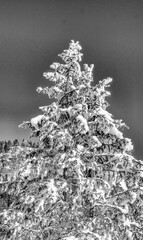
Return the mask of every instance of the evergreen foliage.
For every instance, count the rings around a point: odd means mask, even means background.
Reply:
[[[71,41],[68,50],[64,50],[62,54],[59,54],[64,63],[53,63],[50,67],[54,70],[51,72],[47,72],[43,74],[46,79],[55,83],[55,86],[42,88],[38,87],[37,92],[47,94],[51,98],[57,99],[50,105],[40,107],[42,114],[28,121],[23,122],[19,127],[29,127],[31,130],[30,138],[37,137],[38,143],[34,146],[30,143],[23,141],[20,147],[16,142],[5,152],[1,151],[0,166],[0,239],[23,240],[126,240],[143,240],[143,161],[135,159],[132,155],[133,147],[131,140],[124,137],[122,131],[124,127],[128,127],[120,120],[114,120],[112,114],[105,110],[109,105],[105,98],[111,94],[105,89],[110,86],[111,78],[104,79],[95,86],[91,85],[93,81],[93,69],[94,65],[83,64],[83,69],[81,69],[80,62],[82,59],[81,47],[79,42]]]

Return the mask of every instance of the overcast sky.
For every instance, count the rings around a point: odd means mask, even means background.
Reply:
[[[143,148],[142,144],[143,134],[143,33],[143,1],[135,0],[117,0],[40,0],[39,1],[33,0],[26,1],[20,0],[0,0],[0,140],[13,140],[16,138],[20,140],[29,136],[29,131],[17,127],[25,120],[29,120],[33,117],[42,113],[38,108],[43,105],[47,105],[56,100],[48,99],[48,95],[39,94],[35,91],[38,86],[50,86],[48,81],[42,76],[44,71],[48,71],[51,63],[61,61],[57,54],[68,48],[71,39],[79,41],[82,46],[82,51],[84,55],[82,63],[94,64],[94,85],[104,78],[109,77],[113,77],[113,82],[110,89],[112,96],[107,99],[111,106],[107,110],[114,115],[115,119],[122,119],[131,128],[124,131],[124,136],[131,138],[134,145],[134,156],[140,159],[143,157]]]

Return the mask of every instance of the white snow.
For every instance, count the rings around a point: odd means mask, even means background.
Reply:
[[[123,138],[123,133],[118,130],[115,126],[112,126],[109,131],[109,133],[118,137],[119,138]]]
[[[104,117],[113,122],[112,115],[111,113],[107,112],[107,111],[102,109],[101,107],[98,111],[98,114],[103,115],[104,115]]]
[[[100,147],[102,144],[98,139],[96,136],[92,136],[92,138],[97,145],[97,147]]]
[[[79,152],[84,150],[84,147],[82,145],[78,144],[77,147],[77,148]]]
[[[124,191],[126,191],[128,189],[126,185],[126,183],[124,179],[123,178],[120,182],[120,184]]]
[[[63,92],[60,88],[55,86],[55,87],[52,88],[52,90],[54,90],[58,93],[63,93]]]
[[[42,121],[42,120],[46,120],[47,118],[43,115],[39,115],[36,117],[31,119],[30,121],[32,125],[33,126],[37,129],[39,129],[39,125],[41,125]]]
[[[49,79],[54,77],[54,73],[52,72],[44,72],[43,75],[46,79]]]
[[[76,240],[78,239],[73,236],[68,236],[70,237],[66,237],[62,240]]]
[[[57,188],[55,186],[54,179],[50,179],[49,183],[48,184],[48,189],[50,192],[52,196],[53,201],[56,202],[58,195]]]
[[[76,118],[83,124],[86,132],[90,131],[89,130],[88,124],[86,119],[81,115],[78,115]]]
[[[131,140],[132,139],[126,138],[125,137],[126,142],[125,149],[126,151],[130,151],[133,150],[133,146]]]
[[[61,65],[59,63],[55,62],[49,66],[51,67],[50,68],[56,69]]]

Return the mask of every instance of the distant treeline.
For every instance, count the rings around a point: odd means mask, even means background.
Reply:
[[[29,141],[23,139],[20,145],[19,141],[16,139],[13,141],[10,140],[6,141],[0,141],[0,153],[7,152],[9,151],[11,147],[17,147],[15,146],[25,147],[38,148],[39,144],[35,142]]]

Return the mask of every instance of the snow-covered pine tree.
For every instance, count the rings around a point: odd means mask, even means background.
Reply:
[[[135,159],[132,155],[133,146],[129,138],[125,138],[120,130],[124,127],[128,127],[120,120],[115,120],[112,115],[106,111],[108,104],[104,97],[111,95],[105,88],[110,86],[112,79],[108,78],[101,81],[95,86],[90,85],[93,81],[93,64],[89,66],[85,63],[82,70],[79,62],[82,60],[81,47],[79,43],[72,40],[69,46],[68,50],[64,50],[60,56],[64,62],[63,64],[58,63],[54,63],[50,66],[54,71],[44,73],[45,78],[55,83],[55,86],[42,88],[41,86],[36,91],[46,94],[51,98],[58,99],[49,106],[41,106],[42,114],[20,125],[22,127],[28,126],[31,130],[31,137],[37,137],[38,141],[38,148],[34,149],[20,148],[14,155],[20,163],[17,167],[12,186],[10,180],[7,185],[7,193],[13,197],[11,204],[0,213],[3,225],[3,229],[8,229],[4,239],[35,240],[41,239],[54,240],[134,240],[143,239],[143,161]],[[15,186],[15,192],[11,191]]]

